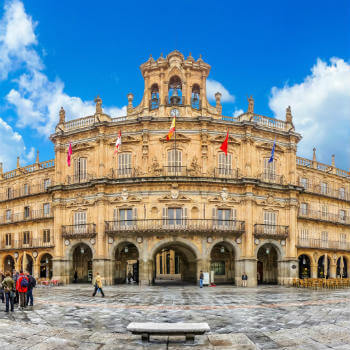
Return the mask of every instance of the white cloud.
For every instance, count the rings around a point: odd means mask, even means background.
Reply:
[[[350,145],[350,64],[339,58],[332,58],[329,63],[318,59],[316,64],[312,67],[311,72],[301,83],[281,88],[276,87],[272,88],[269,104],[271,109],[279,119],[285,119],[285,109],[289,104],[292,108],[293,120],[297,132],[302,133],[303,139],[300,143],[299,152],[302,156],[311,158],[313,146],[317,148],[317,159],[322,162],[330,163],[332,153],[336,155],[336,166],[347,169],[349,169]]]
[[[233,113],[233,117],[236,117],[244,113],[245,112],[241,109],[235,109],[235,111]]]
[[[215,95],[218,91],[222,94],[221,101],[224,102],[233,102],[235,101],[235,97],[229,93],[229,91],[219,82],[214,80],[208,79],[207,80],[206,91],[208,100],[213,101],[215,101]]]
[[[2,162],[5,171],[12,169],[16,167],[16,162],[17,156],[20,156],[24,163],[28,161],[34,161],[35,151],[33,147],[27,152],[22,136],[18,132],[14,131],[10,125],[0,118],[0,133],[1,137],[0,146],[0,162]]]

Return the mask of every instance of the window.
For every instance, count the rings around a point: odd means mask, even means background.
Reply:
[[[75,182],[79,182],[83,181],[87,179],[87,158],[79,158],[74,160],[74,180]]]
[[[303,240],[308,240],[308,230],[306,229],[301,229],[300,232],[300,239]]]
[[[29,193],[29,186],[26,182],[26,184],[24,184],[23,189],[23,195],[28,195]]]
[[[48,229],[44,229],[43,232],[43,242],[46,243],[50,243],[50,230]]]
[[[30,244],[30,233],[29,231],[25,231],[24,233],[23,231],[23,244]]]
[[[8,187],[10,188],[7,188],[7,199],[12,199],[13,197],[13,193],[12,188]]]
[[[217,209],[216,212],[216,217],[214,217],[217,221],[217,225],[222,226],[231,226],[232,228],[232,220],[235,220],[236,218],[236,209]]]
[[[12,239],[11,235],[12,237],[11,233],[7,233],[5,236],[5,245],[7,246],[11,246],[12,244]]]
[[[85,211],[81,212],[75,212],[74,215],[74,233],[86,233],[87,229],[86,220],[87,222],[87,216]]]
[[[194,84],[192,88],[191,103],[191,107],[194,109],[199,109],[201,108],[200,93],[200,88],[198,84]]]
[[[179,173],[181,172],[182,158],[182,152],[179,150],[172,149],[168,151],[168,172],[171,173]]]
[[[31,207],[27,206],[25,207],[24,208],[24,218],[29,218],[30,214],[30,208]]]
[[[321,241],[326,242],[328,242],[328,232],[326,231],[322,231],[321,234]]]
[[[339,198],[341,199],[345,199],[345,188],[340,188],[339,191]]]
[[[151,95],[150,108],[151,110],[158,109],[159,107],[159,89],[157,84],[153,84],[151,88]]]
[[[225,262],[223,261],[218,261],[216,262],[212,262],[211,265],[211,271],[214,271],[214,275],[225,275]]]
[[[49,216],[50,214],[50,203],[44,203],[43,206],[43,213],[45,217]]]
[[[344,210],[340,210],[339,213],[339,218],[341,222],[345,222],[346,220],[346,211]]]
[[[122,175],[123,176],[132,174],[131,173],[131,153],[122,153],[118,155],[118,175]]]
[[[347,239],[347,237],[346,233],[341,233],[340,236],[340,243],[346,243]]]
[[[51,186],[51,180],[49,177],[48,179],[44,179],[44,190],[45,190],[49,189],[47,188]]]
[[[300,208],[301,215],[307,215],[308,213],[308,203],[301,203]]]
[[[267,179],[271,180],[275,180],[276,175],[275,172],[275,160],[269,163],[269,159],[271,158],[265,158],[264,161],[264,178]]]
[[[321,194],[325,194],[324,195],[328,194],[328,184],[324,182],[321,182]]]
[[[130,207],[130,209],[119,209],[119,215],[120,225],[123,226],[131,226],[133,222],[133,211]]]
[[[308,179],[306,178],[300,178],[300,185],[306,189],[308,188]]]
[[[231,175],[232,173],[232,156],[231,154],[227,154],[227,157],[225,153],[219,153],[218,164],[218,174],[221,175]]]
[[[321,218],[323,219],[327,219],[328,215],[328,207],[326,205],[322,205],[321,208]]]
[[[269,234],[273,234],[277,231],[276,230],[277,214],[278,213],[265,211],[264,214],[264,233]]]
[[[163,208],[163,224],[166,225],[175,226],[186,225],[187,223],[187,208]]]
[[[11,221],[12,217],[12,211],[10,210],[6,210],[6,219],[7,221]]]

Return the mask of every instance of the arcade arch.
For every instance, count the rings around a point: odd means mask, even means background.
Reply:
[[[93,276],[93,253],[91,248],[87,244],[83,243],[80,243],[73,247],[72,260],[72,265],[71,278],[75,281],[81,283],[91,283]]]
[[[117,283],[139,282],[139,253],[138,249],[135,244],[126,241],[118,244],[115,250],[115,268],[114,283],[119,284]]]
[[[257,280],[258,284],[278,284],[278,258],[279,260],[278,248],[273,244],[269,243],[265,243],[258,249],[257,256]]]

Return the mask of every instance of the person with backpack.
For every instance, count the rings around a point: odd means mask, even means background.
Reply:
[[[93,293],[92,296],[95,296],[98,291],[100,291],[102,295],[103,298],[105,296],[103,291],[102,288],[102,280],[99,274],[99,272],[97,272],[96,275],[94,286],[95,288]]]
[[[36,284],[36,279],[31,275],[30,275],[28,271],[26,275],[28,279],[28,283],[29,282],[26,298],[26,304],[28,307],[28,303],[32,308],[33,304],[33,288],[35,288]]]
[[[27,277],[23,274],[23,270],[21,270],[16,283],[16,290],[18,291],[19,295],[19,308],[23,310],[26,306],[26,294],[28,290],[29,282]]]
[[[6,276],[2,283],[2,287],[4,291],[6,303],[6,312],[9,312],[9,306],[11,306],[11,312],[14,312],[14,298],[15,292],[14,294],[15,288],[15,283],[13,279],[11,277],[11,273],[7,271]]]

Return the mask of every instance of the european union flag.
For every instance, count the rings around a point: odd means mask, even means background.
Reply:
[[[271,154],[270,158],[268,162],[269,163],[273,162],[274,158],[275,147],[276,143],[276,136],[275,138],[272,150],[271,149]]]

